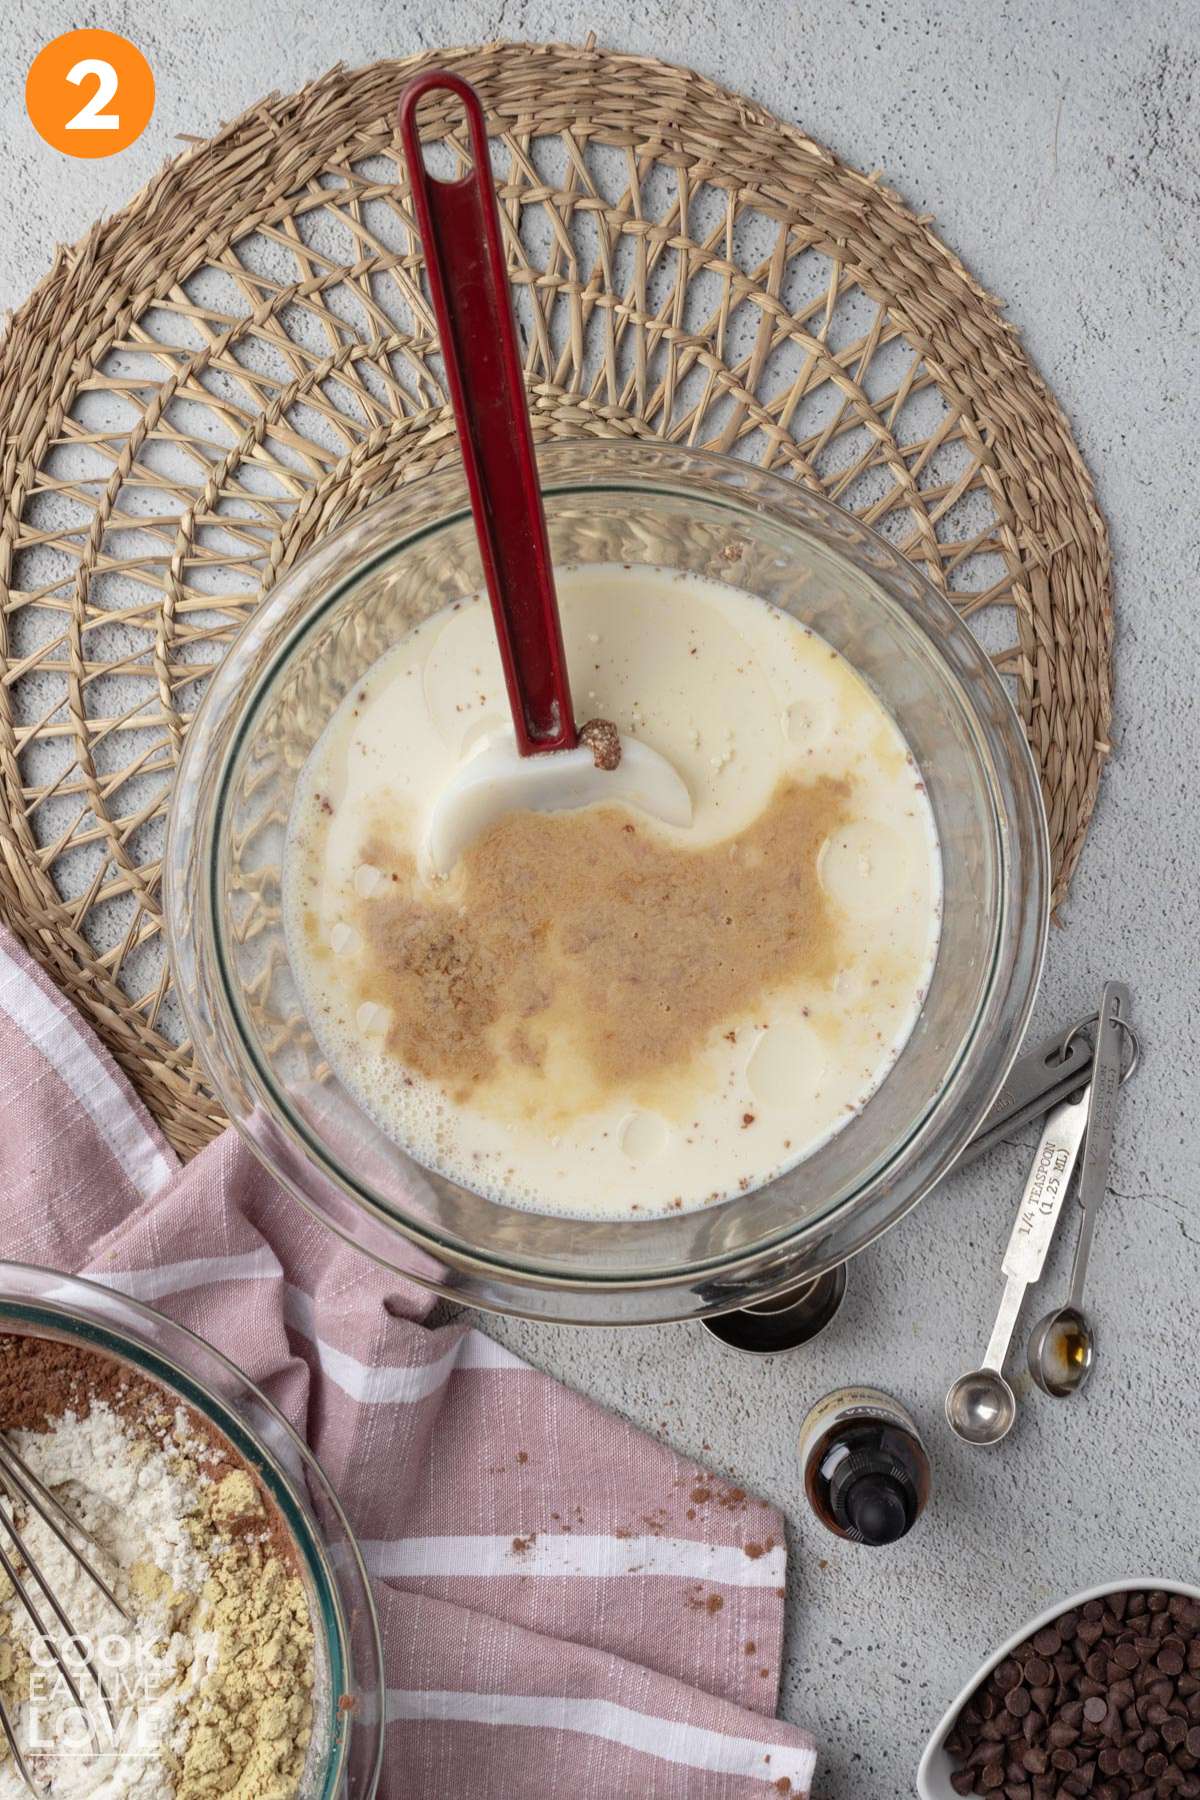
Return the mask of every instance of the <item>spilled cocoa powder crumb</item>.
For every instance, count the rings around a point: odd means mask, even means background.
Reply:
[[[714,1593],[705,1594],[699,1590],[695,1590],[685,1595],[685,1603],[690,1610],[704,1612],[710,1616],[714,1616],[723,1609],[724,1601],[721,1595]]]

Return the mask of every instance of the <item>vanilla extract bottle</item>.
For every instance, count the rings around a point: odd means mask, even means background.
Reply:
[[[829,1531],[852,1542],[880,1546],[897,1541],[912,1529],[928,1501],[931,1483],[930,1459],[915,1422],[900,1402],[876,1388],[856,1387],[833,1391],[813,1407],[800,1430],[800,1452],[806,1496],[816,1516]]]

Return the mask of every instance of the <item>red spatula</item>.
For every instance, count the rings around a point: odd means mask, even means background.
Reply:
[[[472,86],[455,74],[434,70],[410,83],[400,102],[400,128],[444,361],[519,750],[524,753],[575,748],[577,738],[541,497],[518,352],[483,112]],[[423,98],[438,91],[456,95],[466,114],[473,168],[453,183],[434,179],[427,171],[420,145],[416,113]]]
[[[526,404],[482,107],[471,85],[452,72],[432,70],[410,82],[399,103],[399,126],[486,581],[512,715],[516,742],[489,740],[465,761],[433,804],[427,835],[427,860],[436,873],[446,873],[467,843],[503,813],[522,807],[547,811],[621,800],[677,826],[691,823],[691,795],[672,765],[642,742],[622,737],[619,766],[600,769],[590,752],[578,744],[540,489]],[[439,181],[425,167],[417,121],[420,102],[439,92],[454,95],[466,113],[472,168],[455,181]]]

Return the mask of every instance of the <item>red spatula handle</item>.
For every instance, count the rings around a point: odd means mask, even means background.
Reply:
[[[399,104],[399,125],[477,532],[519,749],[522,754],[576,747],[577,740],[543,510],[522,379],[482,108],[473,87],[454,73],[434,70],[417,77],[405,90]],[[417,124],[418,103],[428,94],[445,91],[456,95],[466,112],[473,166],[461,179],[446,183],[431,176],[425,166]]]

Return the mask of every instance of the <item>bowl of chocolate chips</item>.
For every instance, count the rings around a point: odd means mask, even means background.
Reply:
[[[1001,1646],[957,1697],[928,1744],[917,1771],[919,1800],[1055,1800],[1082,1795],[1094,1800],[1200,1800],[1200,1588],[1179,1582],[1137,1579],[1089,1589],[1043,1613]]]

